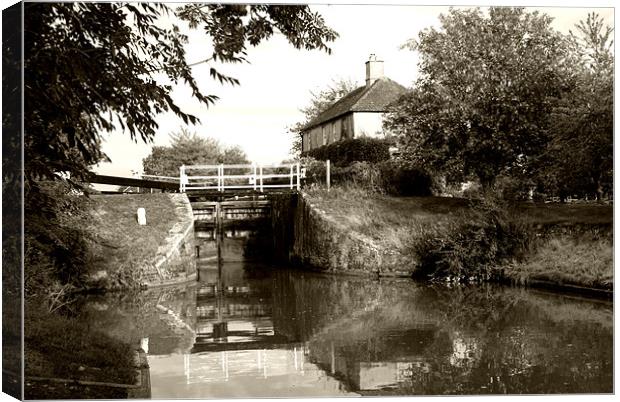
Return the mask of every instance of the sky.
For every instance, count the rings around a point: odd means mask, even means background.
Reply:
[[[103,151],[112,159],[110,163],[102,163],[94,168],[98,173],[125,176],[142,171],[142,160],[150,153],[152,145],[169,145],[169,133],[177,132],[184,127],[202,136],[215,138],[227,146],[240,145],[251,161],[262,164],[276,163],[288,158],[292,139],[286,128],[303,119],[300,109],[309,103],[312,91],[317,92],[325,88],[334,80],[342,79],[355,81],[362,85],[365,79],[365,63],[372,52],[384,63],[385,75],[407,87],[411,87],[417,76],[417,54],[400,46],[409,39],[417,37],[418,32],[430,26],[438,26],[438,16],[448,11],[448,6],[374,5],[311,5],[311,9],[320,13],[328,26],[339,32],[339,38],[330,44],[332,55],[322,51],[296,50],[279,34],[255,47],[250,47],[248,53],[249,64],[219,65],[220,72],[240,79],[240,86],[220,84],[210,78],[208,64],[199,64],[192,69],[203,92],[216,95],[220,98],[215,104],[208,107],[192,99],[189,90],[181,85],[175,88],[173,97],[184,111],[194,114],[201,120],[201,124],[187,126],[172,113],[160,115],[157,120],[160,126],[152,144],[131,141],[126,133],[116,132],[104,135]],[[592,11],[599,13],[610,26],[614,26],[614,8],[537,7],[534,9],[554,17],[553,27],[565,33]],[[187,49],[187,60],[190,64],[210,57],[210,41],[200,30],[190,33],[190,43]]]

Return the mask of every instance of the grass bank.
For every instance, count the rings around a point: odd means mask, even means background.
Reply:
[[[92,195],[93,215],[92,226],[88,229],[97,238],[90,250],[91,254],[89,269],[90,273],[107,272],[108,282],[113,286],[122,287],[133,286],[141,282],[150,266],[159,246],[163,243],[174,223],[174,205],[168,194],[157,193],[153,194]],[[137,208],[145,208],[147,225],[142,226],[138,225],[137,218]]]
[[[370,237],[383,247],[411,257],[411,261],[416,264],[415,271],[427,279],[444,280],[478,280],[501,279],[523,284],[544,281],[561,286],[567,284],[604,289],[613,289],[612,234],[613,207],[608,205],[588,204],[521,204],[500,207],[458,198],[432,197],[389,197],[353,187],[336,188],[328,192],[321,188],[308,189],[308,195],[312,203],[350,230],[358,232]]]

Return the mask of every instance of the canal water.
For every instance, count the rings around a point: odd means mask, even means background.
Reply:
[[[200,280],[194,284],[121,295],[90,296],[82,301],[80,313],[83,318],[115,337],[142,346],[148,356],[153,398],[194,398],[388,395],[602,393],[613,393],[613,309],[611,303],[544,292],[495,285],[465,286],[427,285],[404,279],[379,279],[325,275],[278,268],[246,258],[253,233],[229,230],[220,244],[219,258],[213,233],[199,233],[200,255],[198,261]]]

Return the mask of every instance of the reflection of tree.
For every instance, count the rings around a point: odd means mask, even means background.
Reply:
[[[360,391],[365,394],[439,394],[599,392],[611,389],[611,328],[596,318],[586,319],[587,305],[551,296],[540,295],[524,290],[489,285],[450,288],[442,287],[413,287],[410,282],[379,283],[356,278],[340,278],[282,272],[278,282],[278,297],[273,299],[277,326],[286,327],[308,342],[312,360],[330,373],[334,363],[334,375],[357,390],[364,369],[384,376],[374,382],[386,386],[380,390]],[[574,308],[576,320],[566,320],[569,309]],[[396,384],[389,384],[392,369]],[[558,311],[564,311],[563,318],[558,316]]]
[[[436,336],[435,341],[423,352],[433,371],[431,377],[413,372],[410,381],[403,382],[397,393],[434,394],[594,392],[611,392],[612,337],[610,329],[599,323],[577,320],[572,322],[562,321],[561,326],[553,315],[554,310],[548,310],[549,302],[528,292],[501,288],[471,288],[450,289],[435,289],[434,311],[438,314],[441,330],[446,336]],[[422,296],[415,307],[424,309],[431,308]],[[581,306],[570,303],[577,311]]]

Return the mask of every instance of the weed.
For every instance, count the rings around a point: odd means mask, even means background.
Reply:
[[[505,275],[518,283],[525,284],[532,280],[543,280],[561,284],[570,284],[607,289],[613,289],[613,246],[611,240],[595,236],[580,236],[579,238],[563,235],[550,238],[542,241],[535,252],[524,261],[520,263],[511,263],[504,266]]]

